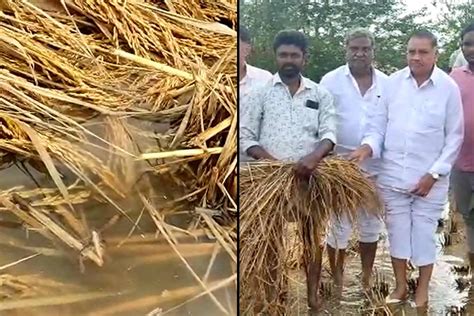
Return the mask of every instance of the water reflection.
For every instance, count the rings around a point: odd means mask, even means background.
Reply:
[[[60,242],[52,243],[33,230],[25,230],[14,216],[0,209],[0,267],[35,253],[41,253],[41,255],[7,269],[0,269],[0,316],[42,316],[59,315],[63,316],[112,315],[117,316],[158,315],[160,308],[164,311],[176,307],[165,315],[223,315],[223,309],[236,316],[236,282],[228,277],[235,275],[235,264],[226,252],[215,239],[207,238],[208,233],[194,228],[190,229],[198,239],[178,231],[173,235],[178,243],[176,247],[189,265],[189,268],[163,238],[156,237],[157,226],[147,212],[143,214],[137,193],[117,202],[134,221],[140,218],[138,228],[127,238],[134,224],[121,218],[109,229],[101,231],[101,238],[105,245],[105,263],[102,268],[85,262],[85,271],[81,274],[77,252],[71,253]],[[30,189],[36,188],[35,181],[43,187],[54,187],[53,183],[45,176],[29,168],[34,180],[16,167],[0,170],[0,190],[6,190],[16,186],[23,186]],[[99,230],[117,214],[117,210],[106,204],[96,201],[90,201],[80,209],[85,215],[89,227]],[[155,176],[149,178],[150,189],[155,189],[150,198],[155,206],[183,196],[183,191]],[[130,119],[127,123],[134,127],[130,132],[142,130],[159,133],[167,130],[169,125]],[[132,177],[123,181],[133,183],[150,167],[146,162],[131,162]],[[156,139],[138,133],[132,135],[140,149],[156,148]],[[87,122],[87,128],[103,138],[106,126],[101,117]],[[32,306],[41,301],[30,301],[31,307],[6,310],[7,304],[14,304],[16,299],[36,299],[41,298],[44,306]],[[167,218],[167,223],[188,230],[190,220],[185,214]],[[203,287],[190,272],[190,268],[209,287],[217,288],[213,293],[217,301],[212,300],[209,295],[203,295]],[[90,146],[89,151],[104,161],[108,161],[109,153]],[[65,182],[72,180],[65,171]],[[219,308],[216,301],[224,308]]]

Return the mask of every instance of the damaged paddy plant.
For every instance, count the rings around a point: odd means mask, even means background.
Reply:
[[[330,157],[321,162],[308,183],[302,183],[295,175],[294,164],[269,162],[249,163],[240,167],[240,288],[241,313],[253,314],[255,310],[262,309],[271,314],[285,314],[295,310],[293,303],[288,297],[288,286],[292,279],[289,269],[300,266],[298,258],[302,258],[303,265],[320,251],[319,245],[323,242],[330,216],[340,217],[345,214],[353,220],[358,210],[363,208],[376,214],[383,209],[374,185],[361,171],[356,164],[336,157]],[[288,243],[289,228],[292,223],[296,226],[296,242]]]
[[[209,313],[231,315],[236,313],[236,198],[237,194],[236,35],[236,1],[162,1],[144,0],[122,1],[80,0],[48,1],[0,0],[0,153],[2,172],[0,199],[1,268],[0,273],[0,311],[18,311],[22,315],[40,315],[50,312],[66,315],[100,315],[171,314],[199,308],[199,302]]]
[[[263,310],[271,314],[312,315],[307,306],[307,287],[305,273],[305,259],[317,250],[312,246],[323,241],[330,215],[341,216],[344,209],[353,221],[358,208],[364,208],[377,213],[382,209],[373,184],[355,165],[336,156],[325,158],[319,166],[309,184],[303,186],[295,176],[294,165],[280,162],[252,162],[240,166],[240,231],[240,312],[246,315],[256,315],[255,310]],[[321,314],[340,315],[405,315],[426,314],[426,310],[416,311],[409,303],[392,305],[385,302],[386,297],[394,287],[394,279],[391,264],[387,234],[383,232],[375,260],[373,285],[370,289],[363,289],[361,282],[360,258],[357,252],[357,230],[355,227],[348,249],[345,271],[344,285],[342,289],[334,285],[327,256],[323,254],[320,294],[324,301]],[[467,315],[472,312],[473,292],[470,283],[471,274],[463,258],[462,237],[465,228],[460,224],[458,233],[450,233],[451,245],[444,245],[442,236],[451,229],[445,225],[437,234],[439,257],[433,273],[434,286],[429,314]],[[416,286],[418,274],[411,264],[408,275],[412,292]],[[313,232],[314,241],[309,244],[303,233],[309,227]],[[453,224],[460,220],[451,214]]]

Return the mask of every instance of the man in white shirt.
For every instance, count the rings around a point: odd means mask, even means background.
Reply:
[[[239,86],[240,100],[247,96],[251,90],[263,85],[267,83],[272,78],[272,74],[268,71],[252,66],[247,63],[247,60],[251,52],[252,47],[250,33],[245,27],[241,26],[239,28]]]
[[[336,141],[336,121],[335,110],[332,96],[325,88],[306,78],[301,75],[307,56],[307,41],[303,33],[295,31],[281,31],[276,35],[273,47],[279,72],[274,75],[272,80],[261,89],[255,90],[249,95],[245,109],[241,114],[240,137],[240,143],[241,149],[254,159],[279,160],[296,162],[296,175],[307,181],[320,161],[331,152]],[[318,310],[322,304],[319,292],[321,269],[322,250],[312,257],[305,253],[305,260],[308,295],[308,304],[311,309]],[[270,266],[274,263],[274,257],[280,255],[270,249],[266,260]],[[315,233],[308,230],[303,234],[310,234]],[[276,279],[269,282],[277,282]]]
[[[374,117],[369,120],[369,130],[358,149],[350,157],[359,162],[369,157],[382,157],[381,170],[377,179],[386,207],[386,223],[389,236],[390,250],[397,288],[387,297],[387,302],[399,302],[407,299],[407,259],[419,268],[419,279],[414,301],[416,307],[426,308],[429,296],[428,289],[436,256],[436,248],[435,235],[437,224],[448,196],[449,174],[459,152],[463,139],[463,117],[461,97],[459,89],[455,82],[435,65],[437,58],[437,41],[435,36],[427,31],[420,31],[411,36],[407,46],[407,67],[391,75],[381,104]]]
[[[334,97],[337,117],[337,137],[338,143],[335,148],[336,153],[342,154],[350,152],[359,146],[366,129],[368,114],[374,111],[379,104],[383,89],[388,77],[383,73],[373,67],[374,51],[375,44],[373,35],[365,29],[355,29],[347,34],[345,42],[345,56],[348,63],[330,72],[323,77],[320,84],[328,89]],[[359,239],[359,248],[361,256],[362,270],[362,285],[366,290],[370,287],[370,283],[379,237],[384,225],[381,218],[368,214],[365,210],[361,210],[356,220],[358,225]],[[327,247],[332,275],[336,286],[341,287],[343,283],[343,272],[346,250],[352,231],[352,225],[350,219],[345,217],[338,219],[332,219],[332,223],[327,240]],[[376,177],[379,159],[371,159],[362,167],[371,175]]]
[[[251,44],[251,37],[249,31],[244,26],[240,26],[239,29],[239,102],[239,113],[244,112],[247,103],[245,100],[253,89],[258,89],[263,86],[272,79],[272,75],[270,72],[250,65],[246,62],[251,52],[252,47]],[[243,162],[253,160],[240,150],[239,155],[239,162]]]

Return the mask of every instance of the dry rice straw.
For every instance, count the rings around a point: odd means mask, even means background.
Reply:
[[[289,302],[281,301],[281,295],[286,291],[290,254],[285,243],[286,229],[290,222],[296,222],[298,234],[303,246],[306,258],[311,258],[315,256],[326,232],[329,219],[333,216],[339,218],[344,214],[353,220],[361,208],[375,214],[380,214],[382,205],[373,183],[364,175],[356,164],[336,157],[331,157],[322,161],[307,184],[302,183],[294,174],[294,164],[279,162],[263,162],[249,163],[240,167],[240,289],[241,312],[251,314],[256,306],[263,305],[270,314],[275,313],[288,312]],[[275,279],[271,280],[270,269],[276,269]],[[274,295],[269,294],[269,289]]]

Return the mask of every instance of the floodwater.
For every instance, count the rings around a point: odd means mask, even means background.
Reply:
[[[291,284],[291,291],[294,302],[291,315],[391,315],[384,311],[383,298],[394,288],[394,281],[388,248],[387,236],[383,235],[379,245],[375,265],[376,276],[375,287],[369,299],[363,292],[359,276],[361,271],[360,258],[354,251],[346,260],[346,265],[344,277],[344,288],[341,296],[337,295],[332,284],[329,273],[329,266],[327,262],[323,265],[323,275],[322,290],[325,303],[322,311],[316,314],[308,313],[306,301],[306,291],[304,275],[301,271],[294,271],[294,280]],[[438,243],[438,259],[435,265],[430,290],[430,299],[428,311],[418,311],[411,307],[409,303],[397,306],[386,306],[392,315],[474,315],[474,293],[470,288],[470,274],[464,269],[469,265],[465,253],[466,252],[462,220],[457,214],[451,214],[443,226],[438,229],[437,237]],[[410,292],[414,289],[413,285],[417,276],[417,270],[410,271],[409,277],[413,283],[410,287]],[[411,301],[414,296],[410,296]]]
[[[67,250],[60,241],[55,244],[47,240],[37,232],[20,227],[15,228],[0,226],[0,316],[33,316],[60,315],[64,316],[101,315],[127,316],[144,315],[224,315],[223,308],[231,315],[236,315],[236,283],[228,278],[234,274],[235,265],[222,248],[216,249],[216,241],[201,235],[197,239],[177,232],[177,249],[183,256],[189,267],[183,261],[162,237],[155,237],[157,228],[146,211],[142,215],[139,224],[127,242],[120,244],[135,224],[122,217],[114,226],[100,234],[105,247],[105,262],[102,268],[90,262],[80,263],[77,253]],[[94,201],[83,207],[89,227],[100,228],[118,212],[107,206]],[[20,185],[35,189],[34,181],[14,166],[0,172],[0,190]],[[169,200],[180,195],[170,184],[156,179],[152,182],[157,195]],[[141,210],[135,196],[121,203],[134,221],[140,216]],[[205,290],[191,273],[190,267],[207,287],[219,287],[213,293],[217,303],[206,294],[202,294]],[[186,229],[187,218],[182,215],[175,215],[172,224]],[[12,215],[0,210],[0,222],[17,221]],[[41,175],[29,168],[39,183],[50,183]],[[10,267],[4,266],[37,253],[41,254]],[[20,304],[16,301],[21,299],[25,299]]]

